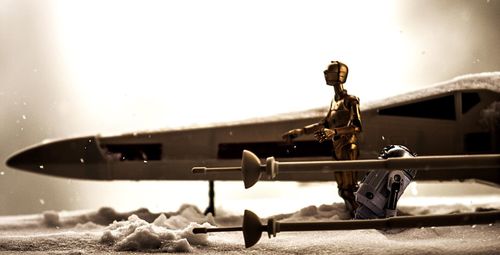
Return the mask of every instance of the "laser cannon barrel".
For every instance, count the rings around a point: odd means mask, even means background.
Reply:
[[[368,160],[332,161],[310,161],[282,162],[278,161],[273,157],[268,157],[263,165],[255,154],[245,149],[242,155],[242,162],[240,167],[216,167],[212,168],[202,167],[195,167],[191,170],[194,174],[211,173],[216,173],[241,172],[245,188],[250,188],[261,179],[262,175],[266,174],[269,179],[274,179],[282,172],[304,173],[317,172],[361,171],[376,170],[384,170],[413,169],[421,171],[428,171],[446,169],[485,169],[500,168],[500,154],[468,155],[434,156],[423,156],[403,158],[372,159]]]
[[[466,225],[495,223],[500,221],[500,211],[494,211],[470,213],[461,213],[445,215],[403,216],[383,219],[361,220],[343,220],[327,222],[318,222],[282,223],[270,218],[266,224],[262,224],[260,218],[254,213],[245,209],[242,227],[210,228],[194,228],[193,233],[197,234],[214,232],[243,231],[245,246],[247,248],[251,247],[259,241],[263,232],[267,232],[269,238],[274,237],[280,232],[303,231],[318,231],[341,230],[372,229],[411,228],[449,226]]]

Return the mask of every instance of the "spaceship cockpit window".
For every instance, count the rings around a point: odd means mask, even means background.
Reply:
[[[480,102],[480,97],[478,93],[474,92],[463,92],[462,95],[462,114],[464,114],[466,113]]]
[[[379,109],[378,113],[381,115],[396,116],[405,117],[428,118],[433,119],[452,120],[456,120],[454,95],[447,95],[447,96],[425,100],[408,104],[401,105],[393,107],[383,109]]]

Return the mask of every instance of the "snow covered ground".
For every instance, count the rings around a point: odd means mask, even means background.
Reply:
[[[0,254],[23,254],[27,252],[31,254],[114,254],[152,252],[180,252],[200,254],[224,254],[228,253],[247,254],[471,254],[500,254],[500,224],[431,228],[410,229],[387,232],[372,230],[310,232],[295,232],[279,233],[273,240],[263,236],[259,243],[251,248],[245,250],[242,232],[216,233],[205,235],[193,235],[190,230],[196,226],[240,226],[243,218],[239,215],[231,215],[220,210],[217,217],[204,216],[198,208],[190,205],[184,205],[175,212],[155,214],[143,209],[120,214],[111,208],[102,208],[97,211],[54,212],[50,211],[35,215],[7,216],[0,217]],[[349,218],[344,212],[342,203],[329,205],[309,206],[293,213],[276,215],[276,219],[287,222],[342,220]],[[404,206],[400,208],[402,214],[421,215],[443,213],[466,212],[488,209],[500,209],[500,196],[498,202],[476,205],[462,205]]]

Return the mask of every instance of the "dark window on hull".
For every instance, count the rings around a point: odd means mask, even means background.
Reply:
[[[462,94],[462,114],[464,114],[467,112],[480,102],[480,97],[478,93],[470,92],[465,92],[463,93]]]
[[[332,141],[326,141],[322,143],[318,143],[317,141],[296,141],[292,144],[288,144],[280,141],[281,142],[259,142],[237,143],[221,143],[218,147],[218,159],[237,159],[241,158],[243,150],[250,150],[261,158],[271,157],[271,156],[284,158],[295,157],[303,157],[326,156],[332,156]]]
[[[483,153],[490,152],[492,151],[491,142],[492,136],[491,138],[491,133],[485,132],[478,132],[476,133],[471,133],[465,134],[464,139],[464,146],[465,152],[470,153]]]
[[[379,115],[397,116],[406,117],[428,118],[433,119],[454,120],[456,119],[455,112],[455,108],[454,95],[451,95],[443,97],[428,100],[405,105],[398,106],[384,109],[381,109],[378,111]]]
[[[107,144],[103,146],[106,156],[112,160],[127,161],[138,161],[157,160],[161,160],[162,154],[162,144]]]

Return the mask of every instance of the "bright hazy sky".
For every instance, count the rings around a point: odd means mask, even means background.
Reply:
[[[404,69],[413,64],[404,60],[405,51],[415,51],[396,23],[395,7],[393,2],[318,1],[313,3],[300,1],[165,1],[137,2],[124,1],[90,2],[85,1],[78,3],[63,1],[55,2],[52,11],[57,42],[64,53],[66,73],[78,94],[84,113],[100,120],[113,119],[119,122],[134,120],[132,126],[147,127],[158,127],[246,118],[327,105],[332,95],[332,89],[324,85],[322,72],[331,59],[345,61],[352,69],[347,88],[363,97],[377,98],[385,93],[374,84],[380,84],[378,76],[384,79],[383,83],[394,87],[404,81],[402,77]],[[386,65],[394,68],[392,75],[379,75]]]
[[[348,64],[351,70],[346,88],[364,101],[375,100],[451,78],[462,73],[447,70],[455,63],[468,66],[480,61],[483,56],[476,51],[477,42],[471,39],[469,24],[479,22],[468,5],[453,4],[446,12],[437,12],[427,6],[398,1],[188,1],[51,1],[42,14],[48,20],[44,28],[53,35],[52,47],[61,57],[60,75],[66,79],[64,86],[71,86],[71,93],[76,95],[81,116],[100,123],[100,131],[145,129],[246,118],[317,107],[328,106],[333,90],[325,85],[322,72],[330,60],[340,60]],[[34,69],[43,72],[44,67],[34,65]]]

